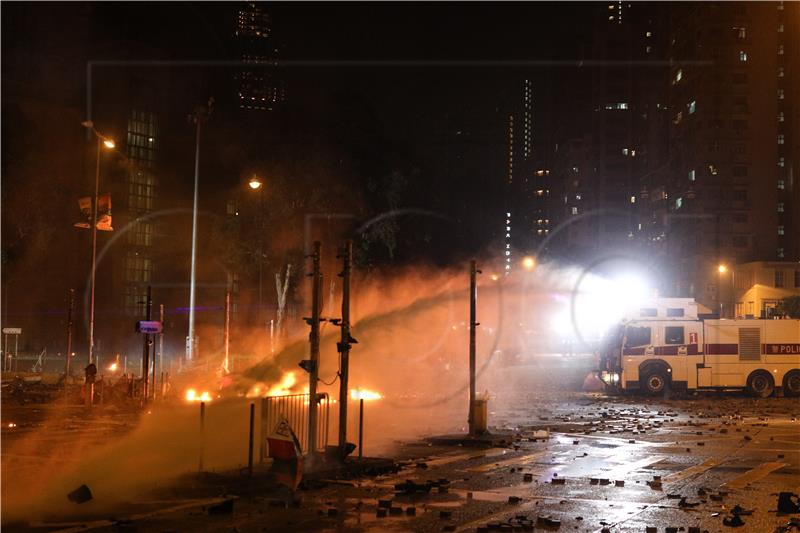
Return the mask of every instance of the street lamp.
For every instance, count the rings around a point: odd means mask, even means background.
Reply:
[[[93,355],[94,339],[94,323],[95,301],[96,273],[96,255],[97,233],[97,219],[99,188],[101,149],[103,146],[108,149],[112,149],[116,146],[112,139],[101,134],[95,129],[92,121],[84,121],[81,124],[92,132],[97,139],[96,165],[94,198],[92,209],[92,256],[91,279],[90,314],[89,335],[88,364],[92,364],[94,359]]]
[[[260,326],[260,321],[263,304],[263,234],[264,230],[263,223],[263,182],[258,176],[254,174],[249,181],[248,185],[252,191],[259,190],[259,209],[258,216],[259,222],[258,226],[259,234],[258,265],[258,309],[257,314]]]
[[[214,98],[209,98],[207,106],[196,106],[194,112],[189,116],[196,126],[195,137],[195,159],[192,222],[191,263],[190,272],[190,292],[188,332],[185,356],[187,363],[191,363],[196,355],[195,316],[196,288],[196,266],[197,246],[199,173],[200,157],[201,125],[207,121],[213,110]]]
[[[534,269],[536,265],[536,262],[534,258],[530,256],[525,256],[522,261],[522,265],[524,269],[530,271]]]

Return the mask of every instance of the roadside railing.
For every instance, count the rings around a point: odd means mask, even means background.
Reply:
[[[295,394],[291,395],[262,397],[261,403],[260,462],[264,461],[269,453],[267,440],[268,436],[283,416],[286,418],[299,441],[303,454],[308,453],[308,410],[310,394]],[[330,400],[327,393],[317,393],[318,404],[317,443],[318,451],[323,450],[328,442],[330,405]]]

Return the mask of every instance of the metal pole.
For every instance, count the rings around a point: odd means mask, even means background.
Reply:
[[[476,378],[476,328],[477,324],[476,319],[477,283],[477,271],[476,261],[472,260],[470,264],[470,314],[469,337],[469,373],[470,371],[469,411],[468,422],[470,435],[475,435],[475,424]]]
[[[311,366],[309,374],[309,390],[308,447],[309,455],[313,455],[316,451],[317,423],[317,388],[320,344],[320,324],[322,277],[320,270],[321,246],[320,241],[314,241],[314,252],[312,256],[313,267],[312,276],[312,314],[310,324],[311,328],[310,339],[310,354]]]
[[[97,139],[96,166],[94,198],[92,209],[92,254],[91,277],[90,314],[89,333],[88,364],[92,364],[93,360],[94,336],[95,293],[96,279],[96,255],[97,233],[97,220],[100,167],[101,145],[102,140],[96,133]]]
[[[250,403],[249,424],[249,431],[248,454],[248,473],[252,478],[253,472],[253,463],[254,441],[254,423],[255,403]]]
[[[359,416],[359,432],[358,457],[360,461],[363,456],[363,433],[364,411],[364,400],[363,398],[360,399]]]
[[[264,186],[263,183],[259,189],[259,239],[258,276],[258,313],[257,313],[259,328],[261,324],[261,319],[263,312],[263,254],[264,232],[264,223],[263,194]]]
[[[144,333],[143,340],[142,370],[143,386],[142,404],[147,403],[149,396],[150,364],[149,335]],[[147,286],[147,299],[145,303],[146,307],[145,312],[145,320],[151,321],[152,301],[151,286]]]
[[[68,391],[68,378],[70,374],[70,370],[72,347],[72,333],[73,319],[74,305],[75,289],[69,289],[69,302],[67,326],[67,350],[65,360],[65,377],[64,386],[65,400],[67,399]]]
[[[4,367],[6,371],[11,371],[11,362],[10,355],[8,352],[8,334],[4,334]]]
[[[341,338],[338,348],[341,355],[340,372],[339,413],[339,428],[338,443],[342,459],[344,459],[346,447],[349,366],[349,358],[351,338],[350,333],[350,283],[352,252],[352,240],[348,240],[345,245],[343,256],[343,272],[339,275],[343,278],[342,295]]]
[[[189,316],[188,335],[186,358],[187,362],[192,361],[194,357],[195,339],[195,311],[196,289],[196,263],[197,231],[198,197],[200,150],[201,128],[201,117],[198,111],[195,112],[196,134],[196,145],[195,166],[192,221],[192,238],[191,259]]]
[[[15,372],[18,371],[19,358],[18,349],[18,344],[19,334],[14,335],[15,340],[14,361],[14,368]]]
[[[164,329],[164,304],[160,304],[159,313],[160,311],[159,318],[162,329],[161,333],[158,334],[159,338],[158,357],[158,368],[161,375],[161,388],[163,392],[163,377],[164,372],[163,365],[163,351]]]
[[[225,301],[225,310],[224,333],[224,360],[223,367],[226,373],[230,372],[229,371],[229,346],[230,324],[230,292],[226,292]]]
[[[205,411],[205,402],[200,402],[200,434],[199,443],[200,447],[199,456],[199,464],[198,471],[201,472],[204,470],[204,433]]]

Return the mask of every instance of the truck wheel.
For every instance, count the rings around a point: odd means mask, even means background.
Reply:
[[[647,394],[655,396],[663,394],[667,388],[668,384],[668,378],[666,372],[659,369],[654,369],[645,371],[640,380],[640,384],[641,390]]]
[[[766,398],[772,395],[774,391],[774,380],[771,374],[763,370],[754,371],[748,378],[747,383],[747,389],[750,394],[758,398]]]
[[[783,387],[785,396],[795,397],[800,396],[800,370],[795,369],[787,373],[783,381]]]

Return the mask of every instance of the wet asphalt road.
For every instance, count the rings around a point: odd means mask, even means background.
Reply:
[[[406,465],[397,474],[346,481],[329,480],[317,488],[299,491],[300,507],[285,509],[263,495],[240,496],[232,514],[208,515],[201,504],[209,501],[181,499],[162,500],[147,507],[150,514],[112,525],[100,516],[60,523],[60,529],[111,531],[489,531],[543,531],[613,532],[726,531],[771,532],[794,516],[776,514],[777,491],[800,492],[800,401],[781,398],[757,400],[742,396],[706,396],[670,399],[622,398],[597,394],[549,391],[493,399],[490,420],[496,433],[509,433],[511,444],[480,449],[460,446],[434,446],[425,441],[403,442],[394,457]],[[427,494],[398,494],[394,485],[406,481],[439,483]],[[744,525],[735,528],[722,524],[736,504],[753,513],[739,515]],[[533,439],[535,430],[548,429],[547,439]]]

